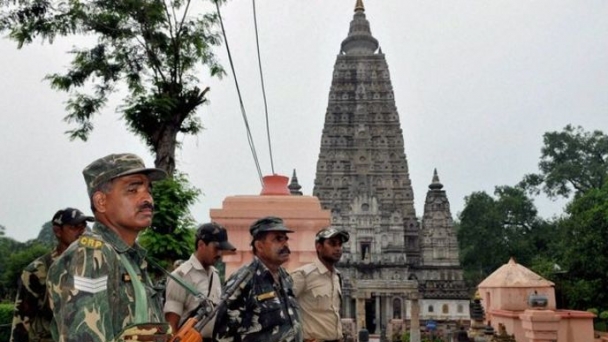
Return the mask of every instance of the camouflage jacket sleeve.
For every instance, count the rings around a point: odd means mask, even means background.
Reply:
[[[29,324],[24,324],[29,321],[35,316],[38,309],[38,294],[31,291],[27,286],[28,282],[34,278],[35,278],[35,274],[30,272],[27,269],[22,272],[15,302],[15,309],[12,324],[12,328],[10,342],[25,342],[29,341],[28,330]]]
[[[102,342],[115,341],[115,333],[112,327],[112,312],[118,308],[111,308],[109,304],[108,284],[113,260],[108,260],[112,253],[111,248],[97,239],[97,243],[87,245],[79,242],[71,245],[55,263],[50,267],[47,283],[47,290],[49,295],[54,316],[54,323],[52,327],[53,337],[56,342],[75,342],[79,341]]]
[[[49,253],[35,260],[26,267],[23,271],[20,278],[15,304],[15,309],[12,324],[12,328],[10,342],[29,342],[32,338],[36,340],[50,341],[51,338],[48,326],[52,318],[52,314],[46,304],[46,286],[45,282],[48,266],[52,261],[52,255]]]

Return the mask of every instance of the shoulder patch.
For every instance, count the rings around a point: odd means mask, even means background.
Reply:
[[[183,263],[176,269],[171,273],[181,276],[179,277],[183,277],[189,273],[193,266],[191,262],[188,260]]]
[[[313,272],[313,271],[317,269],[316,265],[314,263],[310,263],[300,267],[298,270],[299,270],[306,276]]]
[[[86,236],[82,235],[78,240],[78,245],[84,247],[94,249],[100,249],[104,246],[105,242],[98,238],[94,236]]]

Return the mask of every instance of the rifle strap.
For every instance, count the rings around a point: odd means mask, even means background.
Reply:
[[[149,321],[148,316],[148,305],[146,292],[145,288],[143,284],[130,261],[126,255],[120,255],[119,258],[123,266],[127,272],[130,278],[133,285],[135,298],[135,324],[139,324],[144,323]]]
[[[150,258],[146,256],[146,261],[159,270],[178,284],[190,293],[197,298],[201,299],[201,300],[206,298],[204,295],[180,277],[172,274]],[[211,277],[210,282],[210,286],[213,279]]]

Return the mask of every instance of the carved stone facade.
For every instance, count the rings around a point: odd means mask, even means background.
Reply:
[[[468,315],[468,296],[465,290],[458,258],[458,248],[448,201],[436,174],[428,192],[422,222],[416,217],[413,193],[404,146],[404,141],[387,63],[377,41],[371,34],[362,1],[358,0],[348,36],[343,42],[335,63],[321,143],[313,194],[319,198],[324,209],[331,210],[333,226],[350,231],[351,239],[345,246],[340,268],[344,275],[344,293],[353,300],[344,302],[345,317],[357,318],[357,326],[365,325],[373,332],[379,332],[379,328],[394,319],[409,319],[412,303],[420,304],[420,319],[466,319]],[[440,306],[435,313],[425,314],[427,299]],[[458,312],[457,305],[467,308]],[[365,317],[360,317],[361,310],[365,311]]]

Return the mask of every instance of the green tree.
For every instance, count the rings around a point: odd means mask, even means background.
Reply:
[[[32,243],[23,249],[8,256],[5,270],[2,274],[1,283],[2,288],[8,289],[5,295],[9,298],[13,298],[15,294],[21,273],[26,266],[34,260],[39,257],[50,251],[49,247],[36,243]]]
[[[544,145],[541,150],[541,159],[539,163],[540,173],[525,175],[521,184],[534,194],[538,194],[541,190],[553,198],[560,196],[569,197],[571,193],[581,194],[593,189],[600,189],[608,177],[608,137],[602,131],[596,130],[592,132],[584,131],[582,127],[574,127],[568,124],[562,132],[546,132],[543,137]]]
[[[459,215],[459,223],[457,227],[457,236],[459,245],[461,262],[465,274],[465,278],[471,285],[475,285],[508,259],[509,255],[505,253],[503,248],[498,248],[501,244],[499,225],[500,218],[496,208],[495,200],[491,196],[484,192],[475,192],[465,198],[465,205],[463,210]]]
[[[199,118],[194,115],[198,107],[207,101],[206,95],[210,88],[199,89],[201,66],[207,66],[211,76],[221,77],[224,73],[211,48],[222,43],[217,30],[218,14],[192,14],[191,0],[116,0],[51,2],[44,0],[16,0],[5,2],[6,6],[0,17],[0,31],[8,31],[10,39],[16,41],[19,48],[39,38],[52,43],[56,37],[84,34],[96,37],[98,42],[91,48],[74,48],[71,52],[74,57],[67,72],[47,75],[52,87],[70,94],[65,121],[77,124],[76,128],[67,131],[71,138],[86,140],[93,129],[92,119],[105,105],[110,94],[117,89],[126,89],[128,93],[119,109],[130,130],[141,137],[155,155],[155,165],[172,175],[175,169],[175,151],[178,146],[177,134],[197,134],[202,128]]]
[[[567,271],[564,283],[564,291],[570,307],[581,309],[592,307],[608,308],[608,295],[605,290],[608,286],[608,242],[606,238],[608,234],[608,182],[605,182],[602,188],[592,189],[574,199],[566,208],[568,216],[560,222],[561,243],[558,249],[560,253],[560,265]]]
[[[499,267],[508,261],[510,257],[514,257],[517,261],[523,264],[530,264],[534,256],[544,252],[549,243],[548,231],[552,230],[553,226],[548,224],[539,218],[533,202],[520,187],[500,186],[495,188],[496,199],[484,192],[475,192],[465,198],[465,207],[459,215],[459,223],[457,229],[461,260],[467,282],[471,285],[475,285]]]
[[[2,225],[0,225],[0,237],[3,237],[5,234],[5,230],[6,230],[4,226]]]
[[[11,300],[12,297],[10,295],[13,290],[11,287],[5,285],[3,281],[2,277],[5,273],[8,266],[9,260],[8,256],[12,255],[22,244],[19,242],[11,238],[3,236],[0,236],[0,254],[4,256],[0,258],[0,302],[7,300]]]

